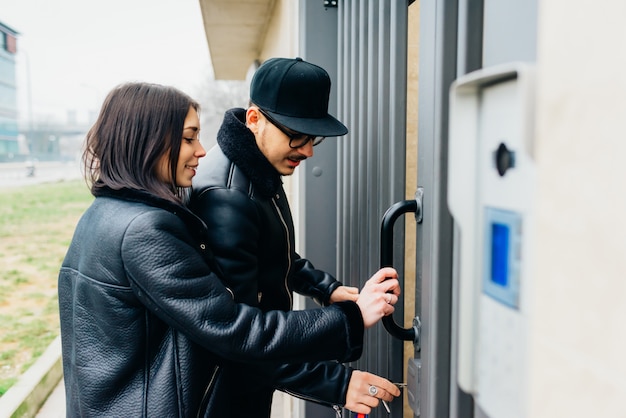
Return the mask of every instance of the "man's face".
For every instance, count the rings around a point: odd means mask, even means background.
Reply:
[[[266,117],[262,114],[256,106],[252,106],[247,110],[246,119],[248,128],[254,133],[258,147],[275,169],[282,175],[287,176],[293,174],[297,166],[305,159],[313,156],[313,141],[307,141],[305,145],[297,148],[290,148],[290,138]],[[282,127],[283,131],[288,128]]]

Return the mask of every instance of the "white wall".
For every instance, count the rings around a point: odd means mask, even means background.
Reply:
[[[534,289],[534,315],[532,321],[529,418],[626,417],[626,76],[626,49],[623,44],[626,37],[626,4],[625,0],[581,1],[552,0],[539,2],[537,128],[538,194]]]
[[[268,28],[260,56],[262,61],[275,57],[294,57],[298,55],[298,10],[299,2],[291,0],[278,0],[275,4],[274,12]],[[296,418],[301,417],[304,403],[282,392],[276,391],[274,395],[271,418],[284,418],[289,417]],[[300,212],[298,202],[294,197],[297,193],[299,171],[297,169],[293,176],[283,178],[285,191],[289,200],[296,230],[297,231],[300,220],[298,216]],[[294,297],[294,309],[299,309],[304,307],[303,297]],[[296,239],[302,238],[296,235]],[[305,169],[301,166],[300,170]]]

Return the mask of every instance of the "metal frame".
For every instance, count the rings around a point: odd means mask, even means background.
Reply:
[[[315,156],[303,164],[302,169],[298,174],[298,205],[302,228],[297,231],[301,254],[311,260],[317,268],[336,275],[337,271],[336,231],[337,227],[338,161],[337,148],[342,138],[329,138],[322,144],[315,148]],[[339,88],[338,73],[338,21],[337,8],[325,7],[320,0],[300,0],[299,6],[300,54],[302,58],[321,66],[328,72],[332,83],[329,105],[329,113],[337,116]],[[335,417],[335,413],[332,409],[309,402],[303,404],[304,416],[311,418]],[[306,300],[305,307],[315,307],[314,301]]]
[[[418,185],[424,188],[424,200],[423,204],[424,222],[417,226],[417,259],[418,270],[416,310],[422,324],[421,351],[414,354],[421,360],[420,405],[421,417],[434,418],[449,416],[450,385],[452,277],[452,220],[447,209],[446,199],[447,191],[447,173],[448,95],[449,88],[456,76],[457,50],[457,24],[458,6],[456,0],[436,0],[420,3],[420,34],[418,132],[419,138],[418,161]]]
[[[458,9],[457,66],[457,77],[475,70],[482,68],[483,42],[483,28],[484,0],[459,0]],[[456,269],[459,255],[457,245],[459,241],[459,232],[455,225],[453,240],[453,259],[452,288],[452,313],[451,326],[452,330],[451,351],[450,396],[450,417],[459,418],[472,418],[474,414],[474,401],[472,396],[464,392],[458,387],[456,365],[457,351],[458,291],[458,273]]]

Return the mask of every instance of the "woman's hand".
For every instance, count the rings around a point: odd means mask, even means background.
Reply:
[[[400,293],[397,271],[390,267],[386,267],[377,271],[365,284],[356,301],[361,311],[365,328],[370,328],[375,324],[384,316],[390,315],[395,311],[393,306],[398,300]]]

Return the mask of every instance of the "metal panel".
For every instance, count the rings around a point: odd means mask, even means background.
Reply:
[[[303,164],[299,177],[299,214],[303,227],[298,231],[300,250],[304,256],[311,260],[316,267],[330,273],[343,280],[342,276],[337,276],[337,219],[338,161],[337,150],[340,143],[347,140],[346,136],[338,138],[329,138],[315,149],[314,157]],[[300,0],[300,50],[299,54],[306,60],[321,66],[328,72],[332,82],[329,106],[329,113],[336,116],[350,128],[348,121],[337,113],[337,99],[340,87],[338,80],[337,25],[338,13],[336,8],[324,8],[321,0]],[[335,417],[334,410],[307,401],[303,406],[305,418]],[[314,301],[306,300],[306,307],[315,307]]]
[[[458,25],[457,76],[482,68],[483,48],[483,30],[484,0],[459,0],[458,7]],[[457,364],[458,306],[458,261],[459,255],[458,246],[460,231],[454,226],[453,249],[452,298],[451,338],[450,407],[449,417],[458,418],[470,418],[474,416],[474,398],[460,389],[457,383]]]
[[[366,279],[379,268],[380,240],[379,232],[382,215],[391,204],[403,198],[405,161],[406,24],[407,16],[406,7],[399,7],[398,1],[341,1],[337,9],[321,8],[322,1],[305,0],[301,3],[302,57],[325,67],[333,80],[330,111],[348,126],[350,133],[345,137],[329,140],[315,150],[315,158],[307,162],[300,194],[305,227],[305,254],[318,267],[330,272],[335,272],[338,279],[349,285],[361,287]],[[381,325],[367,332],[366,348],[362,359],[352,366],[400,381],[403,373],[402,343],[390,338]],[[334,417],[331,410],[307,402],[306,417]],[[391,404],[393,417],[402,417],[402,405],[399,400]],[[396,244],[401,249],[404,229],[399,221]],[[394,254],[401,254],[395,266],[402,272],[401,256],[404,251],[398,250]],[[381,407],[370,417],[387,416]],[[400,306],[397,315],[401,317],[403,311]]]
[[[304,229],[297,233],[302,241],[302,249],[317,268],[336,274],[336,257],[337,177],[337,148],[340,142],[345,141],[346,137],[330,138],[315,148],[314,157],[303,164],[303,171],[299,173],[299,217],[304,220]],[[337,116],[337,100],[339,89],[337,70],[337,9],[322,7],[322,1],[302,0],[300,4],[300,23],[301,36],[300,55],[306,60],[321,66],[328,72],[331,79],[331,95],[329,103],[329,113]],[[348,123],[338,116],[348,127]]]
[[[422,360],[422,370],[420,394],[421,417],[436,418],[449,416],[450,384],[450,353],[452,281],[452,222],[446,205],[447,185],[447,154],[448,92],[456,72],[457,34],[457,0],[436,0],[420,3],[419,108],[418,133],[419,137],[418,160],[418,185],[424,188],[423,223],[417,225],[417,258],[416,309],[422,323],[421,351],[414,354]]]
[[[484,22],[483,67],[488,67],[502,63],[518,61],[531,62],[536,61],[537,17],[537,0],[484,0]]]
[[[393,0],[346,0],[339,3],[338,44],[339,118],[345,121],[350,130],[346,139],[338,142],[339,178],[337,216],[338,231],[337,268],[341,280],[360,287],[368,277],[380,267],[380,223],[383,215],[389,206],[404,198],[405,178],[406,59],[408,2]],[[380,325],[367,332],[364,355],[354,366],[398,381],[402,379],[404,368],[402,342],[392,339]],[[397,257],[393,265],[402,273],[403,238],[404,234],[403,222],[398,222],[395,245]],[[400,398],[391,404],[392,417],[402,417],[402,403]],[[387,415],[383,408],[377,408],[369,417],[382,417]],[[403,306],[397,305],[397,316],[402,317]]]
[[[337,117],[347,125],[350,131],[347,136],[327,141],[317,149],[315,158],[307,162],[300,192],[303,205],[305,232],[305,255],[319,267],[331,272],[336,271],[337,278],[346,284],[360,287],[380,266],[380,222],[387,208],[404,197],[405,153],[407,2],[394,0],[341,0],[337,8],[322,8],[322,0],[301,0],[302,54],[304,58],[324,66],[329,72],[333,81],[331,113],[337,96]],[[375,373],[401,382],[404,367],[401,341],[393,340],[380,325],[367,331],[364,355],[353,367]],[[395,267],[402,273],[403,222],[397,222]],[[334,417],[332,410],[307,404],[306,417]],[[402,417],[402,402],[400,398],[390,405],[393,417]],[[387,417],[385,410],[378,408],[369,417]],[[402,318],[403,310],[400,303],[395,314]]]

